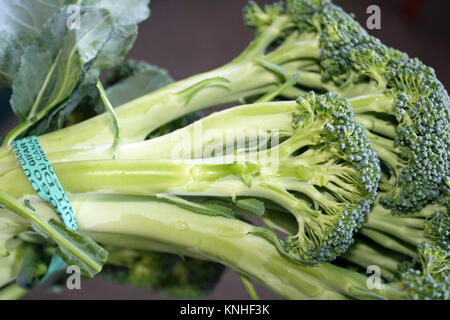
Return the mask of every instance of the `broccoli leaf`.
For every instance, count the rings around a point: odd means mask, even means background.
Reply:
[[[95,57],[111,31],[112,26],[110,16],[106,10],[93,10],[85,11],[81,17],[81,28],[71,30],[66,27],[67,14],[65,9],[62,9],[59,14],[49,21],[44,28],[42,36],[36,44],[27,48],[22,58],[22,63],[18,74],[13,86],[12,108],[21,121],[29,121],[33,123],[37,118],[41,118],[70,95],[76,85],[84,65]]]
[[[63,240],[55,240],[58,244],[57,254],[69,265],[75,265],[79,267],[83,275],[90,278],[94,277],[100,271],[108,256],[108,252],[94,241],[90,238],[85,236],[80,233],[72,231],[56,220],[50,220],[49,223],[52,227],[53,231]],[[67,247],[63,242],[68,240],[72,243]]]
[[[141,96],[157,90],[173,82],[173,81],[167,71],[142,61],[129,60],[117,67],[107,79],[105,84],[107,96],[114,107],[116,107],[135,99]],[[96,97],[94,104],[96,113],[101,113],[105,111],[105,108],[99,97]]]
[[[99,8],[108,10],[112,15],[114,27],[96,63],[101,69],[109,68],[120,62],[133,44],[137,35],[137,28],[136,24],[146,19],[149,14],[148,4],[150,0],[133,0],[120,2],[112,0],[77,0],[47,0],[43,1],[29,0],[0,0],[0,39],[0,85],[11,86],[19,70],[22,56],[29,45],[33,44],[36,39],[40,38],[46,22],[55,15],[62,8],[70,4],[78,4],[89,10]]]
[[[17,107],[13,105],[13,109],[23,122],[26,118],[29,122],[22,125],[22,131],[17,130],[14,135],[8,137],[6,143],[8,143],[19,135],[25,133],[36,135],[62,128],[65,120],[85,98],[95,90],[96,79],[99,77],[101,70],[112,67],[121,62],[132,46],[137,36],[137,24],[147,18],[150,12],[148,6],[150,0],[136,0],[120,3],[110,0],[95,1],[91,0],[80,0],[73,3],[81,6],[80,30],[75,30],[74,33],[80,33],[87,27],[84,21],[87,12],[104,11],[109,13],[109,27],[108,34],[104,35],[96,29],[91,36],[104,37],[85,46],[83,50],[91,51],[93,55],[89,60],[82,61],[81,65],[72,72],[66,72],[66,75],[74,75],[69,78],[67,90],[58,92],[65,93],[57,100],[50,100],[52,106],[45,106],[47,92],[43,90],[41,94],[31,92],[30,95],[43,100],[44,105],[41,109],[49,109],[38,117],[28,117],[31,110],[23,107],[21,103]],[[59,14],[51,19],[46,25],[52,25],[51,31],[60,34],[68,31],[66,26],[69,12],[68,7],[60,10]],[[46,30],[45,25],[42,31],[29,41],[30,46],[22,51],[27,52],[41,43],[53,38]],[[37,63],[33,69],[25,74],[33,73],[41,76],[40,82],[47,80],[47,74],[53,70],[45,64]],[[32,51],[27,60],[34,61],[48,58]],[[55,67],[62,68],[66,67],[65,63],[61,63],[64,57],[60,57]],[[65,16],[60,19],[62,23],[58,25],[51,23],[59,16]],[[0,54],[4,54],[2,48],[0,43]],[[41,108],[35,106],[33,113]],[[30,97],[25,97],[26,102],[30,102]],[[57,60],[54,52],[52,59]],[[24,10],[30,8],[24,4]],[[19,57],[21,52],[16,53]]]
[[[0,0],[0,7],[0,85],[11,86],[18,72],[21,62],[21,57],[27,48],[34,40],[40,36],[45,23],[63,7],[72,1],[66,0],[48,0],[44,1],[26,0]]]
[[[82,274],[88,277],[92,277],[99,273],[107,259],[109,253],[103,248],[97,244],[90,238],[67,228],[61,222],[54,220],[46,221],[41,217],[32,209],[18,201],[5,192],[0,191],[0,204],[30,222],[33,229],[45,238],[52,240],[58,245],[57,252],[68,265],[75,265],[79,267]]]
[[[120,63],[131,48],[137,36],[137,24],[148,18],[150,11],[148,7],[150,0],[130,0],[126,1],[108,0],[83,0],[79,3],[88,9],[92,7],[105,9],[109,11],[112,17],[114,27],[110,35],[94,63],[93,67],[100,70],[110,68]]]

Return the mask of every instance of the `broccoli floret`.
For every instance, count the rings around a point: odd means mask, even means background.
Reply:
[[[256,2],[250,1],[248,5],[243,10],[244,21],[248,27],[256,30],[258,34],[262,33],[266,29],[277,19],[283,14],[284,10],[284,4],[281,2],[265,6],[264,9],[260,8]]]
[[[433,69],[426,66],[417,59],[411,59],[405,54],[385,46],[377,39],[371,36],[349,15],[329,1],[292,0],[287,2],[288,11],[302,32],[316,32],[320,40],[321,55],[319,63],[322,77],[310,76],[300,81],[302,85],[307,87],[338,92],[357,101],[363,99],[361,103],[355,103],[354,109],[357,120],[361,121],[371,133],[370,137],[383,163],[389,169],[389,174],[383,177],[381,187],[386,192],[381,201],[384,205],[397,212],[406,212],[419,209],[443,195],[448,194],[449,158],[450,135],[449,137],[450,100],[447,92],[437,79]]]
[[[414,300],[448,300],[450,297],[450,267],[449,252],[441,247],[432,245],[425,243],[417,246],[416,257],[411,259],[405,256],[381,247],[365,239],[359,239],[345,254],[340,257],[343,261],[350,262],[358,266],[362,267],[361,273],[366,273],[369,266],[376,266],[380,268],[380,275],[389,286],[397,288],[403,291],[405,296]]]
[[[299,182],[293,181],[289,173],[285,176],[284,188],[276,191],[296,193],[308,196],[310,203],[305,211],[304,201],[295,200],[289,208],[298,221],[298,233],[280,242],[274,233],[263,229],[256,233],[273,241],[281,251],[289,256],[301,257],[301,259],[323,262],[333,260],[345,251],[353,242],[353,233],[361,227],[365,215],[368,211],[376,193],[379,177],[379,171],[377,158],[361,126],[352,120],[352,112],[347,100],[331,93],[321,96],[310,93],[297,100],[299,107],[297,112],[293,113],[293,125],[298,134],[280,145],[281,156],[290,156],[285,161],[289,170],[296,171],[295,175]],[[302,154],[296,155],[297,150],[309,146]],[[280,186],[284,185],[280,178]]]
[[[286,16],[289,21],[277,47],[264,59],[281,66],[306,58],[310,63],[306,66],[299,67],[300,75],[299,84],[304,87],[321,91],[334,91],[352,99],[356,119],[362,123],[370,133],[369,137],[378,153],[386,172],[382,177],[381,188],[385,192],[381,203],[395,212],[408,212],[419,209],[434,201],[441,196],[449,193],[448,179],[449,175],[449,156],[450,138],[449,134],[450,104],[448,93],[436,77],[433,69],[399,51],[383,45],[380,40],[371,36],[348,14],[327,0],[288,0],[284,14],[277,12],[278,17]],[[251,4],[247,12],[253,12],[252,19],[247,18],[248,24],[257,29],[273,20],[268,14]],[[265,19],[255,19],[264,15]]]
[[[405,288],[411,299],[418,300],[450,300],[450,267],[449,252],[437,246],[431,246],[428,244],[424,244],[417,247],[418,255],[418,259],[408,262],[400,264],[396,278],[400,283],[395,285]]]
[[[190,299],[198,298],[206,296],[212,292],[219,281],[225,269],[222,265],[213,262],[196,259],[188,257],[182,257],[172,254],[153,251],[147,251],[127,249],[111,246],[106,246],[109,253],[108,263],[103,268],[102,275],[112,281],[122,285],[131,285],[137,288],[151,287],[152,291],[158,294],[163,294],[172,297]]]
[[[152,291],[156,293],[178,298],[189,299],[195,299],[207,296],[212,293],[219,282],[224,272],[225,268],[224,266],[215,262],[190,258],[189,257],[179,258],[177,262],[164,277],[155,282],[152,286]]]
[[[109,253],[108,260],[102,271],[102,275],[106,278],[121,285],[129,284],[138,288],[147,287],[155,283],[166,276],[169,271],[178,261],[178,257],[171,254],[148,251],[133,250],[111,246],[106,247]]]

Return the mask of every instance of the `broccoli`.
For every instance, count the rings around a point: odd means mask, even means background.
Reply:
[[[342,260],[350,262],[358,266],[363,267],[364,272],[367,267],[373,265],[378,266],[381,272],[381,276],[386,280],[388,285],[398,288],[404,291],[408,298],[416,300],[448,300],[450,297],[450,267],[449,252],[438,245],[431,245],[427,243],[423,243],[417,246],[416,253],[416,257],[410,258],[372,243],[366,239],[358,239],[352,247],[343,255],[337,260]]]
[[[102,273],[106,278],[112,281],[123,285],[130,284],[137,288],[151,287],[152,292],[173,297],[189,299],[198,298],[206,296],[212,292],[222,276],[224,270],[224,266],[214,262],[197,259],[165,253],[152,251],[135,250],[113,246],[105,246],[110,254],[107,263],[104,267]]]
[[[247,25],[256,30],[256,38],[243,53],[228,64],[218,69],[183,80],[124,104],[116,112],[122,126],[122,143],[141,141],[160,126],[174,119],[197,110],[270,92],[291,74],[300,71],[298,86],[290,88],[281,94],[292,98],[311,89],[321,92],[333,91],[351,99],[356,118],[367,128],[371,140],[381,160],[384,171],[380,188],[385,192],[381,203],[396,212],[407,212],[419,209],[449,192],[449,102],[449,96],[431,68],[399,51],[387,47],[370,35],[348,14],[328,0],[288,0],[285,5],[278,3],[262,8],[252,1],[244,11],[244,19]],[[103,115],[53,134],[42,136],[40,140],[50,159],[61,161],[73,159],[105,159],[111,155],[105,144],[111,143],[112,136],[107,115]],[[5,149],[0,159],[2,172],[6,172],[12,164],[11,156]]]
[[[121,151],[133,158],[135,153],[141,150],[141,157],[153,150],[153,155],[147,160],[86,161],[57,163],[54,167],[65,189],[70,193],[103,192],[142,195],[190,195],[235,198],[240,197],[256,197],[269,199],[281,205],[295,217],[298,225],[298,233],[280,242],[275,233],[266,228],[253,231],[275,243],[281,252],[294,259],[312,262],[330,261],[342,253],[351,245],[354,232],[360,228],[377,191],[380,172],[378,159],[361,125],[354,121],[351,107],[347,100],[332,93],[321,95],[310,93],[294,101],[253,104],[234,108],[214,114],[172,134],[144,142],[130,150]],[[258,150],[246,150],[244,144],[237,143],[229,153],[237,156],[231,159],[225,155],[202,159],[186,159],[150,160],[164,158],[164,150],[175,150],[179,144],[174,137],[192,137],[190,133],[199,127],[221,129],[224,134],[234,130],[237,140],[252,139],[240,124],[250,116],[252,120],[247,126],[258,132],[279,132],[279,144]],[[15,170],[0,178],[0,185],[10,194],[20,198],[33,191],[20,170]],[[209,143],[202,143],[203,136],[193,137],[193,144],[209,148]],[[154,148],[154,140],[158,144],[164,143],[165,148]],[[224,146],[220,145],[213,150],[221,150]],[[206,154],[200,152],[201,158]]]
[[[284,55],[284,41],[287,47],[292,47],[297,32],[292,29],[293,23],[289,15],[284,14],[276,15],[281,5],[277,4],[272,7],[269,6],[262,14],[270,16],[270,23],[249,45],[241,54],[229,63],[214,70],[173,83],[165,87],[117,106],[117,115],[123,128],[121,142],[126,143],[141,141],[158,128],[173,120],[198,110],[265,94],[279,87],[295,72],[308,69],[311,63],[308,58],[302,59],[306,56],[320,57],[320,50],[314,41],[298,39],[306,47],[312,47],[307,52],[299,51],[295,53],[299,56]],[[81,153],[84,159],[104,159],[110,156],[109,150],[99,153],[100,148],[90,148],[94,145],[109,145],[115,134],[110,131],[108,114],[104,114],[62,130],[57,133],[51,133],[41,136],[40,141],[51,160],[67,160],[80,158]],[[23,127],[9,133],[0,152],[0,172],[6,172],[9,166],[13,165],[12,155],[8,145],[23,132]],[[130,73],[130,68],[120,66],[111,77],[109,83]],[[72,136],[72,139],[61,139],[60,134]],[[137,63],[132,68],[142,69]],[[275,44],[280,50],[273,50]],[[286,36],[292,32],[291,38]],[[279,51],[280,55],[273,55]],[[80,152],[73,152],[76,148]],[[297,57],[300,61],[294,61]]]
[[[431,246],[427,243],[418,246],[418,258],[410,262],[402,263],[399,267],[395,280],[400,283],[396,285],[402,286],[408,293],[412,299],[427,299],[450,300],[450,268],[449,251],[444,250],[438,246]]]
[[[244,11],[244,19],[247,25],[256,30],[256,38],[242,54],[228,64],[218,69],[183,80],[124,104],[116,112],[122,126],[122,143],[141,141],[160,126],[174,119],[197,110],[270,92],[289,75],[300,70],[298,85],[287,90],[281,95],[296,97],[306,89],[320,91],[333,91],[352,99],[355,116],[369,131],[369,136],[381,160],[385,173],[382,178],[381,189],[386,192],[380,202],[396,212],[406,212],[419,209],[449,192],[448,172],[449,126],[449,98],[445,89],[437,79],[433,69],[399,51],[387,47],[370,35],[348,14],[328,0],[288,0],[285,5],[278,3],[262,8],[252,1]],[[105,128],[110,124],[106,114],[53,134],[42,136],[40,140],[51,160],[102,159],[110,157],[111,150],[103,147],[113,139],[111,130]],[[13,166],[12,156],[5,149],[0,159],[1,172],[5,172]]]
[[[169,253],[193,258],[218,262],[261,283],[283,298],[294,299],[402,299],[408,297],[401,288],[383,284],[380,289],[369,290],[366,285],[368,276],[328,263],[310,266],[285,257],[270,242],[252,233],[259,228],[240,219],[231,219],[225,216],[217,216],[209,214],[199,214],[197,210],[186,208],[167,200],[146,196],[136,196],[105,194],[70,195],[79,226],[80,231],[106,246],[119,246],[129,249]],[[37,198],[32,198],[32,205],[45,217],[55,217],[55,213],[47,205]],[[180,282],[182,278],[170,278]],[[164,283],[171,284],[173,280]]]
[[[219,279],[224,265],[233,269],[245,279],[253,278],[283,297],[329,299],[449,299],[449,230],[448,200],[450,188],[449,159],[450,98],[433,69],[372,37],[348,14],[328,0],[288,0],[261,8],[253,1],[244,10],[244,22],[256,32],[255,40],[235,59],[220,68],[173,83],[165,71],[134,61],[118,67],[107,82],[110,91],[105,93],[99,81],[99,91],[109,113],[80,122],[94,110],[102,112],[99,96],[93,95],[69,121],[76,124],[38,138],[70,198],[80,226],[79,232],[71,232],[56,221],[54,212],[37,197],[18,164],[9,144],[17,137],[34,132],[29,119],[8,134],[0,151],[0,238],[0,287],[15,280],[24,287],[34,284],[45,270],[45,262],[57,249],[67,261],[76,261],[88,276],[95,276],[107,259],[107,253],[91,239],[108,246],[111,254],[104,270],[113,280],[138,286],[151,285],[156,292],[181,297],[197,297],[210,292]],[[379,264],[384,282],[379,289],[367,289],[364,268]],[[245,104],[198,120],[200,110],[235,101]],[[18,296],[22,291],[14,283],[0,292],[0,296]],[[11,246],[11,241],[25,242],[24,248]],[[117,102],[111,105],[107,93]]]
[[[316,32],[320,38],[321,56],[319,64],[321,68],[321,76],[305,79],[302,86],[338,92],[353,100],[352,104],[356,119],[367,128],[372,143],[388,173],[382,177],[381,188],[385,193],[379,202],[396,212],[406,212],[419,209],[443,195],[448,194],[449,161],[449,134],[450,102],[448,94],[436,77],[434,70],[416,59],[411,59],[405,54],[385,46],[377,39],[368,35],[363,28],[341,9],[333,5],[327,0],[316,1],[310,0],[288,0],[288,12],[294,13],[300,10],[304,13],[297,16],[297,24],[309,33]]]

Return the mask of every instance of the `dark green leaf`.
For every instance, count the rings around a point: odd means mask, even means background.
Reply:
[[[107,9],[110,13],[113,25],[110,33],[95,59],[84,67],[77,85],[69,98],[62,104],[53,110],[53,111],[29,132],[35,135],[49,132],[61,128],[66,120],[73,111],[79,107],[81,103],[86,101],[89,96],[92,92],[96,92],[96,85],[97,79],[100,75],[101,70],[113,67],[122,61],[131,48],[137,36],[137,24],[146,19],[150,13],[148,6],[150,0],[133,0],[127,1],[105,0],[80,0],[77,2],[88,10],[101,9]]]
[[[172,80],[165,70],[149,65],[145,65],[148,67],[138,66],[139,70],[129,77],[120,81],[107,89],[107,94],[111,102],[114,106],[118,106],[161,88],[171,83]]]
[[[110,14],[103,10],[89,10],[84,12],[81,17],[81,28],[70,30],[66,27],[67,17],[66,9],[64,7],[59,13],[45,25],[41,37],[36,44],[27,48],[23,57],[20,69],[13,86],[12,106],[14,111],[21,121],[31,120],[42,112],[46,113],[63,101],[71,94],[77,83],[84,64],[88,62],[95,57],[111,31],[112,27]]]
[[[61,223],[55,220],[50,220],[49,223],[60,237],[58,238],[63,240],[57,240],[53,237],[58,244],[57,252],[68,265],[75,265],[79,267],[83,275],[90,278],[94,277],[101,269],[108,257],[108,252],[89,237],[82,235],[81,233],[75,232],[67,228]],[[67,240],[71,242],[71,247],[64,245],[63,241],[67,241]]]
[[[27,47],[40,37],[44,24],[63,7],[74,1],[66,0],[47,0],[43,1],[35,0],[0,0],[0,85],[11,86],[16,76],[20,66],[21,58]]]
[[[108,10],[111,14],[114,24],[114,28],[95,62],[95,68],[100,70],[110,68],[120,63],[131,48],[137,36],[137,24],[147,19],[150,13],[148,6],[150,2],[149,0],[129,0],[125,1],[109,0],[81,0],[80,4],[88,9],[92,7],[97,8],[102,8]]]
[[[44,253],[40,246],[27,245],[25,249],[25,253],[22,261],[17,279],[17,283],[24,289],[31,289],[39,283],[39,277],[43,275],[47,269],[44,257]]]

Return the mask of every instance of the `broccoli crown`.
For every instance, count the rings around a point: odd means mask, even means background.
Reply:
[[[152,290],[154,293],[166,295],[171,297],[187,299],[194,299],[203,297],[208,295],[213,291],[223,275],[225,268],[223,265],[213,262],[185,257],[183,258],[178,258],[178,261],[163,278],[159,279],[152,286]]]
[[[432,202],[441,197],[449,194],[449,186],[444,182],[448,179],[450,166],[449,160],[450,156],[450,100],[448,94],[442,85],[437,79],[432,68],[425,66],[421,61],[405,58],[393,59],[387,69],[390,86],[396,94],[396,99],[392,111],[398,123],[397,128],[397,136],[394,141],[394,146],[399,148],[399,162],[402,169],[397,181],[399,191],[390,192],[388,197],[382,198],[382,203],[388,207],[401,212],[423,207],[428,203]]]
[[[150,287],[154,293],[161,294],[176,298],[199,298],[207,295],[213,291],[220,279],[225,269],[225,267],[217,263],[186,257],[181,257],[177,255],[159,252],[134,250],[108,246],[109,255],[108,262],[103,269],[102,274],[109,280],[124,285],[131,285],[137,288]]]
[[[448,194],[450,188],[445,184],[449,176],[449,126],[450,105],[448,93],[436,77],[434,70],[416,59],[412,59],[402,52],[386,47],[377,39],[369,35],[351,16],[327,0],[289,0],[287,4],[287,11],[301,32],[316,32],[320,38],[321,56],[320,63],[323,82],[333,82],[337,92],[350,96],[372,93],[392,93],[394,97],[394,104],[388,107],[388,113],[385,117],[391,118],[397,128],[397,135],[392,143],[398,157],[398,168],[392,168],[396,171],[396,182],[390,186],[391,192],[381,201],[384,205],[398,212],[406,212],[423,207],[443,194]],[[356,90],[364,84],[364,89]]]
[[[280,144],[280,151],[282,155],[280,176],[284,177],[284,188],[295,197],[294,205],[290,209],[297,219],[299,232],[283,241],[278,241],[275,234],[263,229],[260,234],[275,242],[280,251],[292,257],[299,257],[304,261],[324,262],[332,260],[344,252],[353,242],[353,235],[362,225],[365,215],[370,211],[370,207],[376,195],[380,174],[379,160],[362,126],[353,119],[353,113],[349,102],[344,98],[333,93],[322,95],[308,93],[297,100],[297,111],[292,114],[292,126],[296,131],[291,137]],[[283,183],[278,181],[278,186]]]
[[[428,244],[422,244],[417,247],[418,258],[411,261],[400,263],[398,269],[396,278],[407,291],[411,299],[420,300],[446,300],[450,299],[450,267],[449,252],[438,246],[432,246]]]
[[[275,19],[284,13],[284,6],[282,2],[275,3],[270,5],[266,5],[263,9],[259,7],[257,3],[253,1],[249,1],[249,4],[245,7],[243,11],[244,21],[247,26],[256,30],[257,34],[260,33],[272,24],[274,19]]]
[[[179,258],[177,256],[169,254],[153,252],[147,252],[135,250],[118,248],[119,247],[108,246],[109,257],[107,262],[102,271],[102,275],[112,281],[123,285],[128,284],[138,288],[147,287],[155,283],[159,280],[166,277],[166,275],[169,271],[177,262]]]
[[[450,216],[448,213],[448,206],[444,212],[440,211],[436,211],[429,217],[428,217],[424,227],[427,237],[431,239],[437,246],[439,246],[448,252],[450,252]]]
[[[324,131],[319,133],[325,142],[322,146],[323,149],[337,156],[342,160],[350,163],[360,172],[359,181],[361,186],[371,197],[375,197],[380,176],[379,163],[377,155],[365,133],[364,129],[354,118],[352,108],[348,100],[339,95],[332,92],[320,95],[311,92],[298,98],[296,102],[299,105],[298,112],[293,114],[293,126],[301,133],[303,133],[303,128],[308,127],[307,121],[311,121],[316,124],[320,124],[320,129]]]

